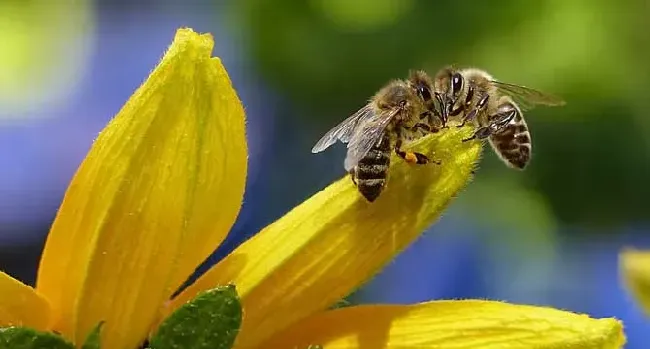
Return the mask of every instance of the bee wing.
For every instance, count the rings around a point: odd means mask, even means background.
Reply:
[[[371,118],[374,114],[372,111],[372,106],[368,103],[352,115],[330,130],[316,143],[312,149],[312,153],[317,153],[326,149],[339,140],[343,143],[348,143],[357,125],[364,120]]]
[[[348,151],[344,163],[344,167],[348,172],[357,165],[358,161],[366,155],[370,150],[374,146],[381,140],[386,128],[398,111],[388,112],[384,112],[377,114],[372,111],[373,116],[356,128],[353,136],[352,136],[348,145]]]
[[[535,105],[560,106],[564,105],[565,101],[559,97],[531,88],[513,84],[496,81],[490,81],[499,91],[512,97],[519,104],[522,109],[527,110],[534,108]]]

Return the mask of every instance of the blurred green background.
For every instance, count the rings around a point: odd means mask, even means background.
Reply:
[[[647,2],[616,3],[608,1],[504,1],[492,4],[476,1],[309,1],[303,2],[258,0],[240,2],[236,11],[252,38],[251,49],[263,75],[304,113],[305,122],[315,122],[321,131],[336,123],[390,79],[404,77],[410,68],[422,68],[432,73],[446,64],[481,67],[500,79],[557,93],[568,101],[566,108],[537,108],[527,115],[534,139],[534,160],[525,175],[507,172],[490,153],[472,191],[492,191],[490,202],[499,212],[484,212],[489,208],[481,202],[475,210],[509,219],[526,214],[526,205],[502,207],[501,202],[508,199],[504,193],[517,192],[521,200],[530,200],[549,210],[549,217],[536,219],[558,220],[567,224],[582,224],[594,227],[608,227],[650,218],[646,204],[650,189],[644,182],[650,177],[648,133],[650,129],[647,94],[650,89],[650,58]]]
[[[322,134],[358,108],[390,79],[405,77],[410,69],[424,69],[432,74],[447,64],[484,68],[499,80],[521,84],[562,96],[568,104],[560,108],[537,107],[525,115],[533,137],[533,161],[524,172],[509,171],[487,148],[479,172],[442,220],[382,273],[353,297],[356,302],[408,302],[447,297],[486,297],[557,306],[598,315],[622,317],[631,332],[630,348],[642,348],[650,326],[619,285],[615,254],[623,245],[648,246],[650,181],[650,2],[637,0],[513,1],[320,0],[158,1],[58,0],[0,1],[0,268],[29,282],[33,277],[43,240],[70,177],[96,135],[158,61],[179,26],[188,26],[215,34],[215,54],[221,56],[248,111],[251,172],[244,207],[234,233],[206,265],[213,263],[243,240],[342,174],[343,147],[335,147],[315,156],[308,151]],[[301,170],[299,178],[290,176],[294,167]]]

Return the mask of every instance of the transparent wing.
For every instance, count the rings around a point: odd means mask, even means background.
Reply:
[[[312,153],[318,153],[328,148],[338,140],[344,143],[348,143],[357,125],[364,120],[370,118],[374,115],[370,102],[352,115],[330,130],[316,143],[312,149]]]
[[[373,111],[373,116],[369,119],[361,124],[356,129],[348,144],[348,151],[344,163],[345,171],[350,171],[353,167],[357,165],[358,161],[366,155],[371,148],[381,141],[381,140],[386,128],[398,111],[391,112],[383,112],[376,115]]]
[[[519,104],[522,109],[528,110],[534,108],[535,105],[560,106],[564,105],[566,102],[559,97],[530,88],[518,85],[496,81],[490,81],[499,91],[512,97]]]

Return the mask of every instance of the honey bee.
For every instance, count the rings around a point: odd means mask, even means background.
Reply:
[[[536,105],[559,106],[566,104],[561,98],[530,88],[518,85],[497,81],[487,72],[474,68],[458,69],[447,67],[439,71],[434,78],[434,93],[440,101],[440,118],[446,122],[450,117],[460,119],[459,128],[469,123],[476,125],[476,130],[471,137],[462,141],[468,141],[474,139],[488,139],[492,148],[499,157],[508,167],[523,170],[529,162],[531,157],[532,145],[530,132],[523,115],[522,110],[530,110]]]
[[[403,145],[430,133],[438,132],[441,119],[432,96],[433,83],[430,77],[424,71],[413,71],[407,80],[393,80],[378,91],[363,107],[327,132],[312,148],[312,153],[318,153],[328,148],[338,140],[347,144],[347,152],[343,167],[349,173],[354,184],[367,201],[374,202],[387,184],[391,152],[393,151],[401,158],[410,163],[417,164],[440,163],[440,161],[430,159],[424,154],[403,150]]]

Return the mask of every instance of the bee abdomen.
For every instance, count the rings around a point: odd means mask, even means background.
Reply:
[[[384,188],[387,180],[387,174],[390,163],[390,153],[376,149],[371,149],[365,157],[360,160],[357,166],[355,175],[357,182],[357,186],[359,191],[368,201],[372,202],[380,195]]]
[[[366,180],[381,179],[385,179],[388,169],[388,165],[359,165],[356,178],[361,181]]]
[[[372,202],[380,195],[384,188],[386,183],[386,179],[374,179],[358,180],[358,189],[361,194],[370,202]]]
[[[518,169],[523,170],[528,164],[530,160],[531,156],[530,152],[531,148],[530,149],[530,144],[520,144],[517,150],[504,154],[504,155],[508,160],[512,166]]]
[[[386,185],[388,166],[378,165],[372,165],[370,166],[359,166],[356,171],[357,185],[359,191],[368,201],[373,202],[381,193]]]
[[[361,159],[360,159],[357,165],[359,174],[358,179],[364,179],[363,175],[367,179],[376,179],[379,173],[385,173],[390,163],[390,155],[388,151],[384,151],[376,149],[372,149]]]
[[[508,166],[522,170],[528,165],[531,157],[531,150],[532,146],[529,132],[515,134],[511,133],[506,135],[501,134],[493,135],[491,138],[491,142],[497,154],[501,159],[505,161]]]

